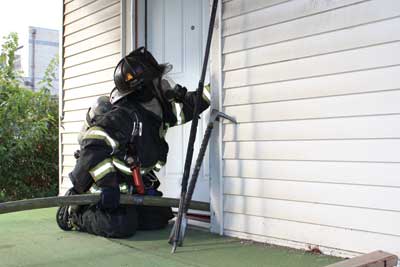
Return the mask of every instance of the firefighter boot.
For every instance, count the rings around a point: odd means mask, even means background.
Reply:
[[[80,206],[62,206],[57,209],[56,217],[57,223],[60,228],[65,231],[69,231],[75,228],[77,228],[75,221],[77,221],[77,210]],[[72,188],[68,190],[67,191],[65,195],[66,196],[73,195],[77,194],[75,190]]]

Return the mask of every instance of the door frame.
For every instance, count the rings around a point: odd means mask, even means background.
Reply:
[[[209,148],[209,164],[210,186],[209,190],[210,194],[210,212],[211,220],[210,231],[217,234],[223,235],[224,231],[224,222],[223,210],[224,206],[223,189],[223,122],[218,122],[214,128],[210,139]],[[210,52],[209,67],[210,82],[212,90],[211,95],[211,109],[223,110],[222,93],[222,14],[222,0],[219,0],[213,35],[213,39]],[[135,36],[139,36],[137,42],[140,47],[144,42],[144,32],[142,23],[138,19],[138,33],[135,33],[135,21],[132,15],[136,12],[135,8],[138,9],[139,14],[144,12],[144,0],[138,0],[136,5],[134,0],[120,0],[121,4],[121,56],[125,56],[128,52],[133,50],[136,42]],[[210,8],[213,0],[209,0]]]

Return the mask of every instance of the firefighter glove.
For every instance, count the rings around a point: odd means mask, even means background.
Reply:
[[[118,208],[120,200],[120,192],[119,187],[106,187],[101,189],[100,200],[98,204],[99,208],[105,210],[112,210]]]

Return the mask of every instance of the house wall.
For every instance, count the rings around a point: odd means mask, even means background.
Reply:
[[[222,37],[223,101],[224,111],[238,119],[238,126],[225,122],[223,131],[224,187],[224,234],[301,248],[319,246],[324,252],[344,256],[381,249],[400,254],[400,248],[400,163],[400,30],[400,0],[251,0],[231,0],[223,2],[222,21]]]
[[[73,155],[74,151],[78,149],[77,136],[81,128],[87,109],[99,95],[109,94],[113,86],[113,72],[116,62],[120,60],[121,46],[120,42],[121,36],[120,0],[64,0],[63,39],[63,83],[61,101],[62,105],[61,136],[61,168],[60,193],[71,187],[68,174],[76,163]]]

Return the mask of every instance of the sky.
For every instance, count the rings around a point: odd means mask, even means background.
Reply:
[[[33,26],[54,29],[60,30],[62,21],[62,0],[0,0],[0,43],[2,43],[4,38],[1,38],[11,32],[17,32],[19,36],[20,42],[21,45],[27,44],[28,36],[28,27]],[[21,49],[21,54],[26,53],[25,48]]]

